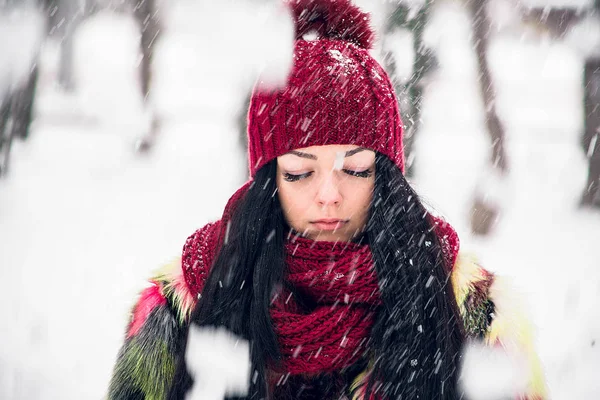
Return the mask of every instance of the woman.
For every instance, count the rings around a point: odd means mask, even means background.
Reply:
[[[125,343],[118,358],[110,388],[111,399],[182,399],[193,384],[184,360],[188,326],[222,326],[249,341],[253,371],[248,398],[283,399],[384,399],[388,398],[457,399],[462,395],[458,382],[463,345],[470,339],[523,351],[530,365],[531,376],[521,398],[543,399],[544,389],[536,357],[523,342],[523,333],[510,326],[515,321],[497,295],[497,279],[470,259],[458,253],[458,239],[453,229],[445,222],[430,215],[403,176],[402,127],[396,97],[384,69],[367,53],[374,38],[366,15],[346,1],[295,1],[289,2],[297,23],[294,63],[286,88],[272,91],[257,83],[248,114],[250,180],[230,198],[221,220],[207,225],[188,238],[181,258],[152,280],[134,308]]]

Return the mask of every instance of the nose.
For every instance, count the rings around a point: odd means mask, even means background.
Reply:
[[[341,203],[342,197],[338,184],[335,180],[333,173],[329,173],[320,181],[316,196],[316,200],[322,207],[334,205],[338,205]]]

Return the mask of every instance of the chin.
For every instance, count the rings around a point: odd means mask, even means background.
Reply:
[[[352,235],[342,233],[326,232],[316,232],[312,234],[309,233],[308,237],[316,241],[342,242],[348,242],[352,240]]]

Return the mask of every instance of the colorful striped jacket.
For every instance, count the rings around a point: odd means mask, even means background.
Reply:
[[[175,374],[176,362],[182,357],[181,338],[185,336],[191,314],[199,295],[191,291],[188,283],[190,279],[205,279],[206,270],[198,265],[207,261],[193,256],[197,251],[187,252],[183,256],[164,266],[150,281],[151,285],[142,292],[132,311],[124,343],[118,355],[107,397],[112,400],[136,399],[153,400],[162,400],[167,398]],[[542,400],[547,398],[545,382],[540,362],[533,348],[533,330],[508,281],[485,270],[474,257],[458,252],[451,275],[454,292],[469,337],[492,347],[501,347],[513,354],[518,354],[525,363],[528,374],[526,386],[519,399]],[[207,246],[202,240],[202,229],[188,239],[187,247]]]

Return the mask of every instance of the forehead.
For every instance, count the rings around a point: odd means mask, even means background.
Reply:
[[[345,154],[354,150],[361,150],[353,154],[360,154],[364,156],[374,155],[374,151],[362,147],[357,145],[323,145],[319,146],[314,146],[299,148],[292,150],[281,157],[293,155],[295,153],[301,153],[313,155],[318,158],[330,156],[337,156],[340,154]]]

